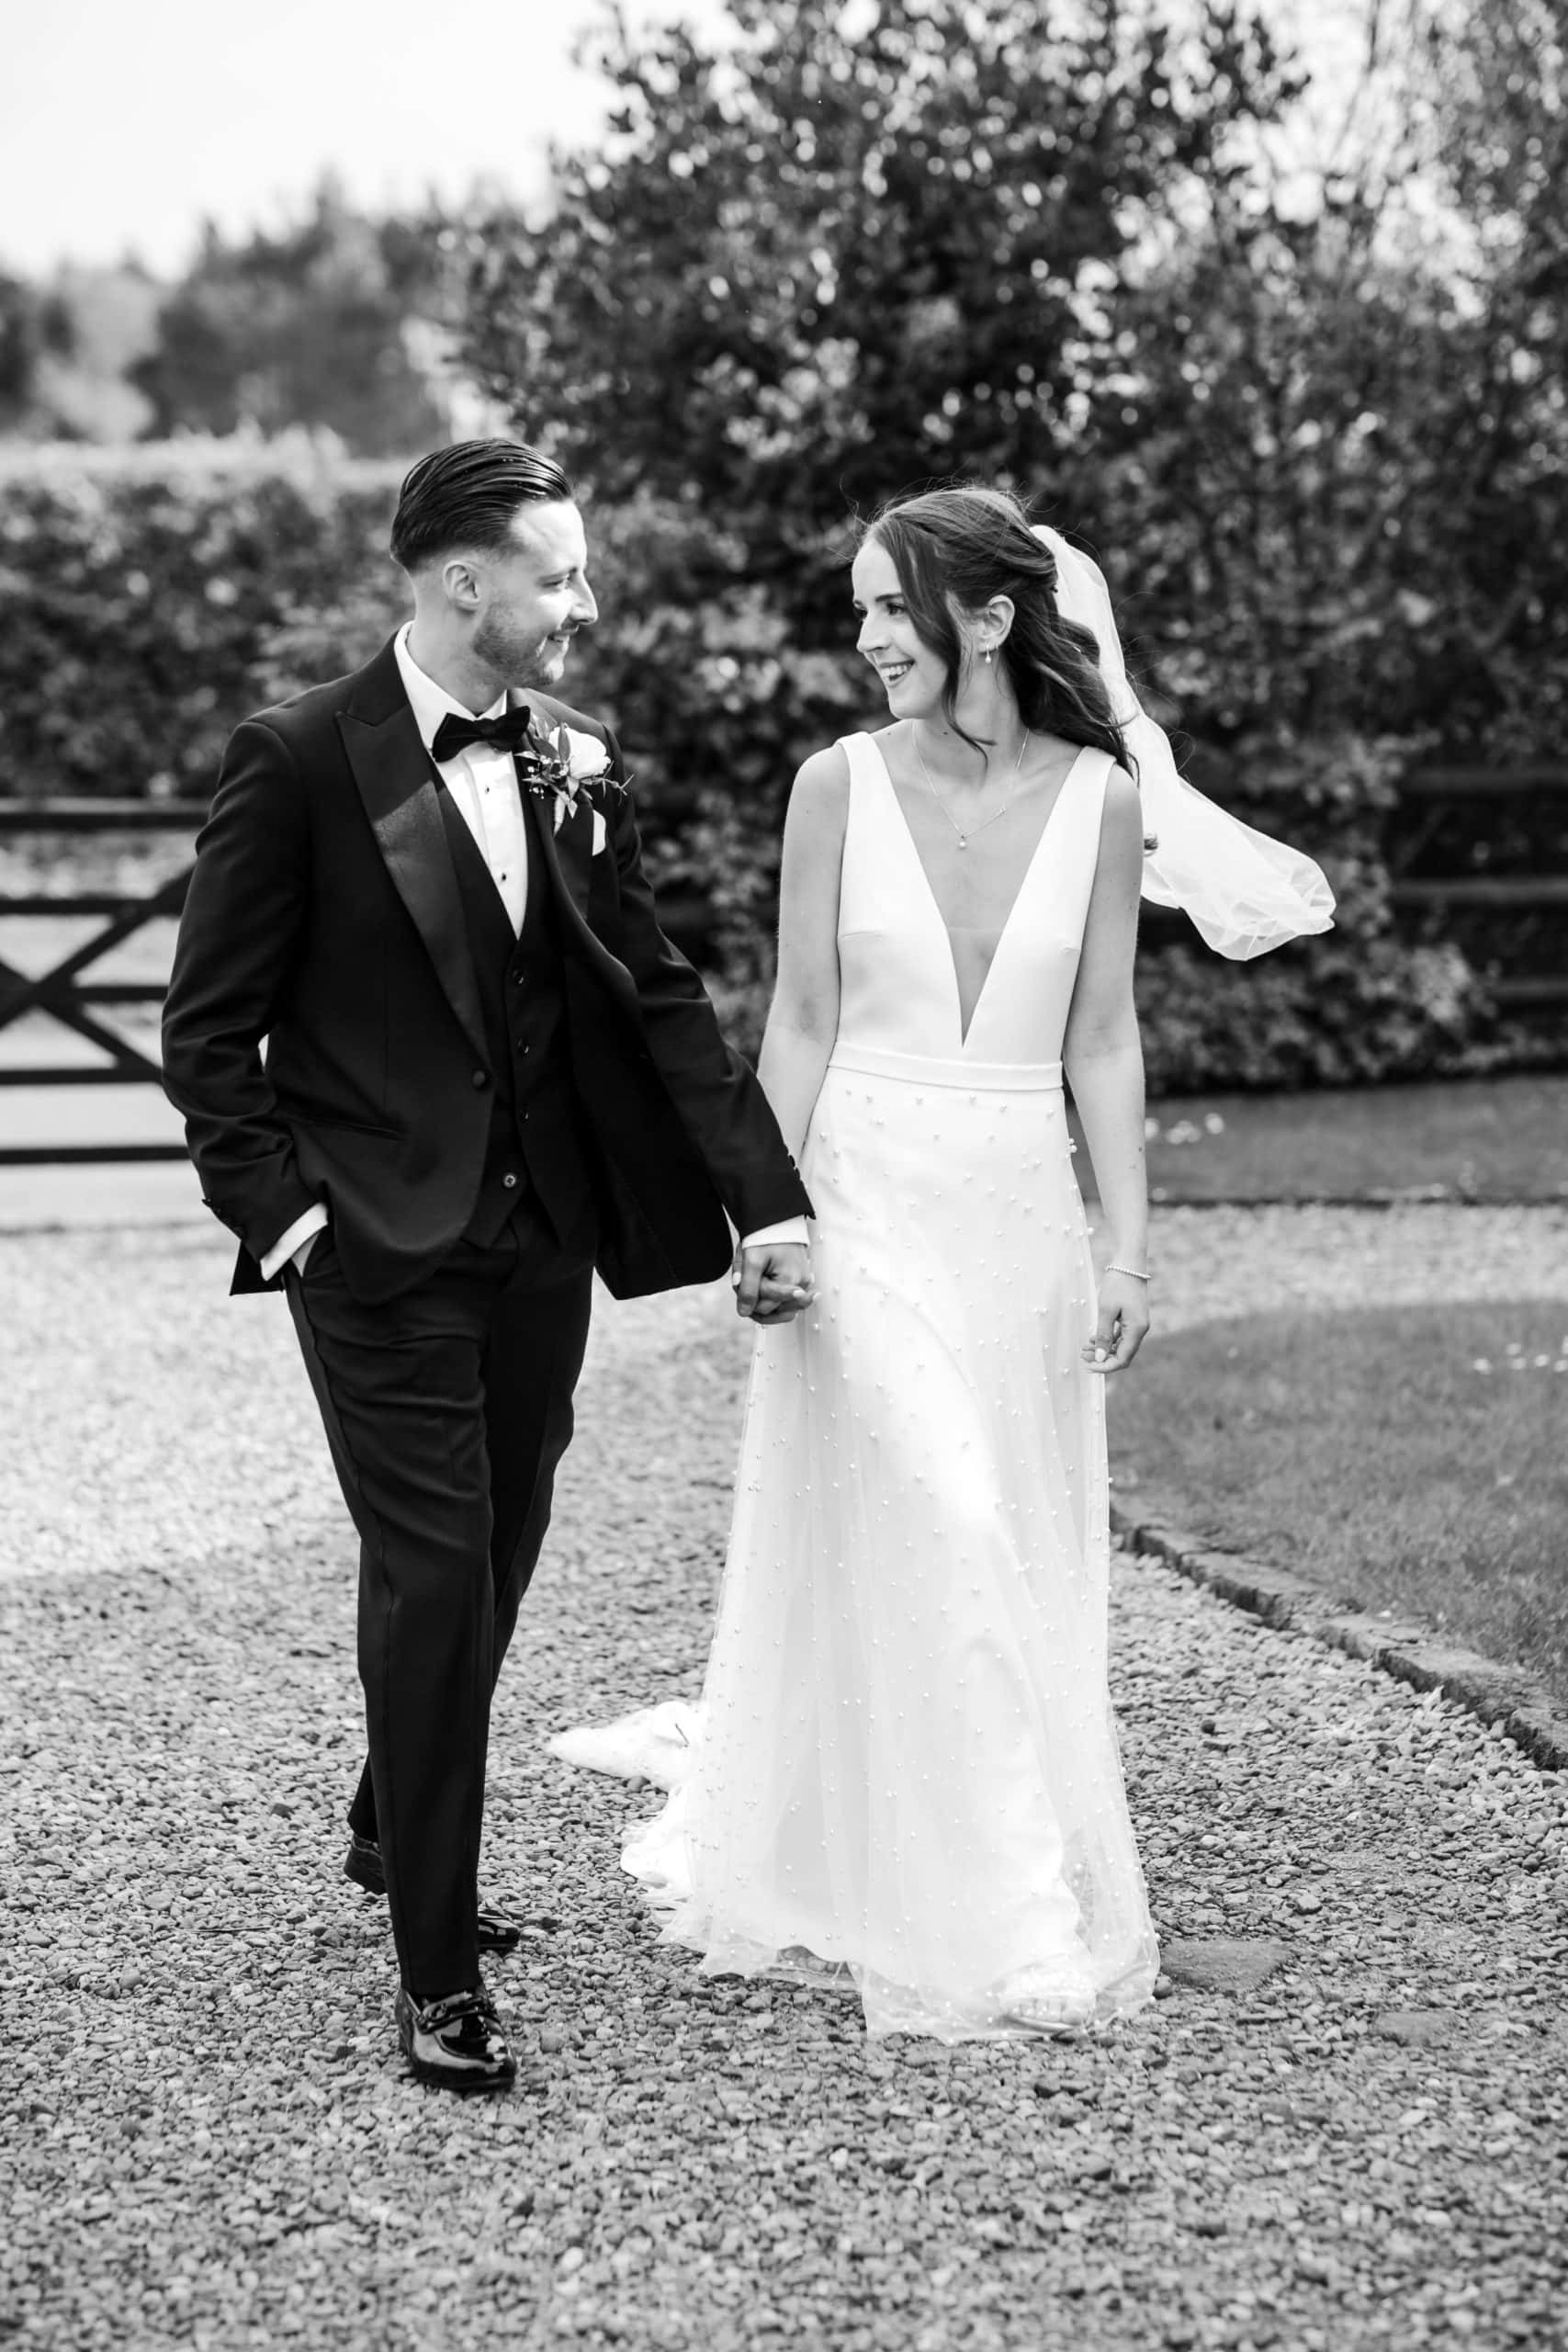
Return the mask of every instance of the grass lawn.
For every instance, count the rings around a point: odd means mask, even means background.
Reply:
[[[1407,1197],[1499,1201],[1568,1200],[1568,1077],[1525,1077],[1280,1094],[1222,1094],[1150,1103],[1149,1180],[1153,1199],[1174,1203]]]
[[[1420,1618],[1480,1651],[1534,1668],[1568,1704],[1568,1308],[1533,1303],[1292,1313],[1258,1321],[1222,1320],[1150,1341],[1134,1369],[1110,1383],[1109,1412],[1113,1491],[1125,1506],[1213,1544],[1297,1570],[1341,1603]]]

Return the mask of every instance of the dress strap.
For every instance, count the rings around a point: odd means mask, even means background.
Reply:
[[[837,747],[844,751],[849,765],[852,787],[874,786],[886,772],[881,757],[870,735],[863,730],[839,739]]]
[[[850,782],[845,830],[840,862],[838,920],[839,933],[862,928],[875,919],[867,912],[868,903],[875,903],[876,877],[886,862],[886,815],[878,797],[882,764],[874,742],[866,733],[859,732],[838,739],[848,763]]]
[[[1083,767],[1090,787],[1084,797],[1092,808],[1092,831],[1098,845],[1106,792],[1110,778],[1118,764],[1113,753],[1094,751]]]
[[[1097,872],[1107,784],[1117,763],[1112,754],[1090,747],[1081,751],[1062,789],[1065,798],[1055,816],[1058,831],[1050,867],[1051,899],[1055,913],[1081,936]]]
[[[1088,850],[1091,877],[1098,856],[1106,793],[1110,778],[1118,764],[1112,753],[1091,749],[1078,762],[1077,778],[1068,780],[1075,785],[1075,804],[1068,813],[1069,826],[1081,836]]]

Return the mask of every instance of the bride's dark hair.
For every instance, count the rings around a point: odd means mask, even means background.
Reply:
[[[955,712],[965,647],[953,612],[975,614],[994,597],[1006,595],[1015,607],[1012,628],[996,653],[1006,671],[1026,728],[1107,752],[1128,772],[1136,774],[1100,669],[1097,642],[1089,629],[1059,615],[1056,599],[1057,565],[1051,548],[1032,534],[1024,507],[1010,494],[987,487],[963,485],[897,496],[877,512],[863,537],[882,545],[894,563],[908,614],[918,635],[942,658],[947,668],[941,705],[945,719],[964,741],[985,749],[959,725]]]

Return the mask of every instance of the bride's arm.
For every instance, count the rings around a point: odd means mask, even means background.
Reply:
[[[776,982],[758,1066],[760,1078],[789,1149],[798,1161],[839,1025],[840,981],[837,941],[840,867],[850,792],[848,756],[837,745],[808,758],[795,776],[786,817],[781,877],[778,957]]]
[[[1107,781],[1099,858],[1064,1048],[1064,1067],[1088,1144],[1110,1240],[1110,1263],[1131,1272],[1106,1273],[1100,1283],[1096,1332],[1083,1352],[1095,1370],[1113,1372],[1131,1361],[1148,1327],[1147,1283],[1133,1278],[1147,1271],[1147,1217],[1143,1060],[1134,996],[1134,967],[1144,850],[1143,814],[1137,787],[1126,773],[1117,768]]]

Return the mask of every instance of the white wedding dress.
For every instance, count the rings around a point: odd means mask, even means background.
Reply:
[[[1107,1685],[1108,1491],[1102,1384],[1079,1356],[1094,1323],[1094,1281],[1064,1110],[1060,1058],[1097,857],[1109,756],[1081,752],[1051,809],[964,1034],[952,944],[874,738],[848,738],[851,786],[839,916],[840,1027],[806,1142],[802,1170],[814,1202],[815,1306],[793,1323],[759,1332],[745,1418],[732,1534],[701,1707],[658,1710],[551,1743],[569,1760],[654,1778],[673,1791],[659,1817],[628,1832],[624,1860],[664,1917],[666,1937],[698,1951],[707,1973],[831,1972],[859,1988],[868,2029],[956,2040],[1020,2031],[1019,1988],[1064,1992],[1083,2023],[1134,2009],[1150,1997],[1158,1958],[1127,1807]]]

